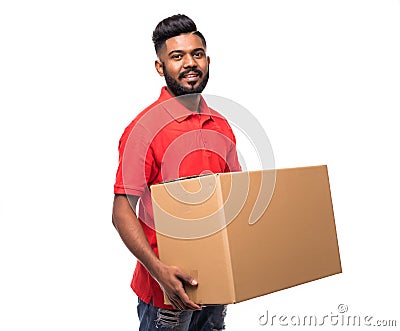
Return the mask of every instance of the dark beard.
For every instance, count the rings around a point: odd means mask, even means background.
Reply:
[[[208,67],[207,73],[204,77],[203,81],[201,82],[197,88],[191,87],[193,88],[187,88],[179,84],[179,82],[170,76],[167,71],[164,62],[163,64],[162,62],[164,75],[167,86],[174,95],[175,96],[179,96],[189,94],[201,93],[203,91],[207,84],[209,77],[209,69]],[[188,72],[193,71],[198,73],[201,79],[202,73],[196,69],[188,69]],[[183,72],[179,77],[183,76]]]

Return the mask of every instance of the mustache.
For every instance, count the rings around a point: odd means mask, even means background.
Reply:
[[[202,71],[196,68],[189,68],[187,69],[181,73],[179,74],[178,78],[180,79],[185,78],[183,77],[191,72],[198,74],[200,78],[202,77],[203,73]]]

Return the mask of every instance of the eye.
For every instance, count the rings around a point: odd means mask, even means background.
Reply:
[[[199,52],[195,52],[193,55],[194,57],[199,58],[203,57],[204,55],[205,54],[201,51],[197,51]]]
[[[175,60],[180,60],[182,57],[182,55],[180,54],[174,54],[170,57]]]

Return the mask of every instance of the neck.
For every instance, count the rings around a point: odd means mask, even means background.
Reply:
[[[196,93],[194,94],[188,94],[182,95],[178,97],[175,96],[180,103],[182,104],[191,111],[200,113],[200,106],[199,108],[200,100],[200,94]],[[174,96],[174,94],[167,88],[170,94]]]

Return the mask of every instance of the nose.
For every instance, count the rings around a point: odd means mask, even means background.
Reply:
[[[197,67],[197,64],[194,58],[191,54],[187,54],[184,59],[184,68],[195,67]]]

